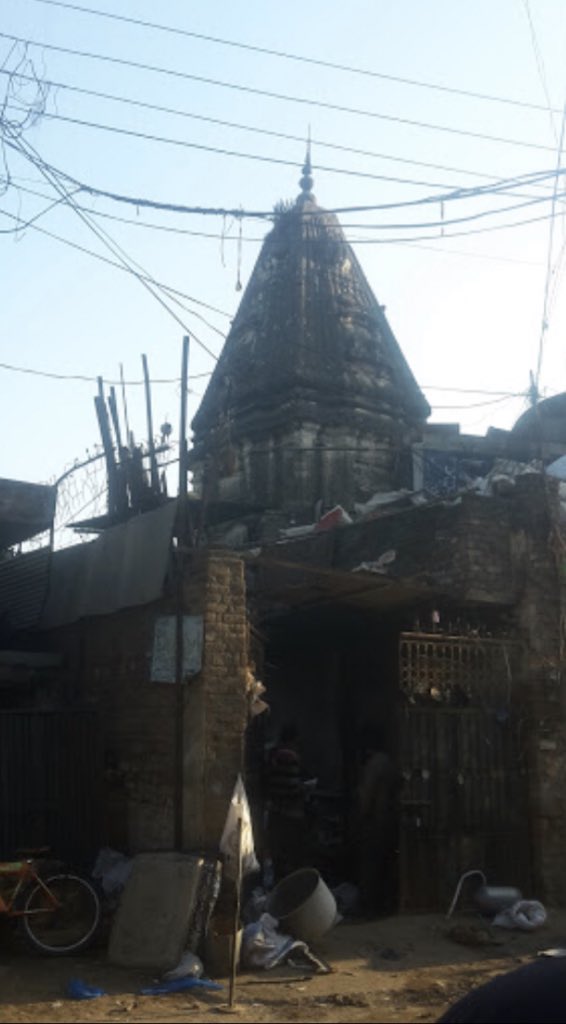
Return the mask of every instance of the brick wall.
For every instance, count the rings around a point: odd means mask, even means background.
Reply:
[[[566,875],[564,868],[566,853],[566,807],[564,801],[566,789],[566,695],[560,643],[562,608],[560,578],[556,556],[557,492],[553,482],[539,477],[528,477],[522,480],[513,509],[513,540],[516,574],[521,580],[521,591],[515,613],[519,630],[525,641],[524,685],[530,730],[529,782],[530,786],[532,842],[535,858],[535,894],[552,906],[566,906]]]

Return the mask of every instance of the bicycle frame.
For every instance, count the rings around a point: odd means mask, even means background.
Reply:
[[[38,874],[33,861],[25,860],[17,862],[0,862],[0,880],[6,878],[15,880],[14,886],[7,897],[0,889],[0,914],[12,918],[48,913],[55,911],[60,906],[59,902],[44,883]],[[44,891],[51,905],[46,907],[31,911],[16,909],[17,899],[30,882],[38,883]]]

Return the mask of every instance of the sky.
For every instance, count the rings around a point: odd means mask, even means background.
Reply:
[[[566,4],[559,0],[353,0],[346,4],[212,0],[204,4],[181,0],[84,0],[84,7],[183,31],[173,32],[35,0],[3,0],[0,30],[0,96],[13,83],[4,116],[12,125],[0,170],[0,254],[3,324],[0,345],[4,450],[0,476],[35,481],[53,480],[100,441],[93,403],[98,375],[117,382],[121,363],[128,383],[142,380],[142,353],[149,359],[155,425],[169,419],[178,438],[182,335],[191,333],[189,413],[195,412],[239,301],[270,223],[264,220],[170,212],[90,195],[68,179],[115,195],[181,206],[265,212],[297,195],[307,133],[311,130],[316,199],[327,209],[369,205],[373,210],[339,216],[401,347],[433,410],[432,420],[459,423],[466,432],[483,433],[491,425],[509,428],[526,406],[531,371],[535,373],[543,340],[539,391],[546,396],[565,389],[566,269],[565,187],[557,174],[566,97]],[[43,117],[14,136],[14,128],[36,97],[36,85],[5,72],[28,74],[32,70],[49,88]],[[146,437],[143,387],[127,383],[128,419],[138,441]],[[182,295],[142,286],[137,275],[104,260],[122,262]],[[27,373],[21,369],[89,378],[68,380]],[[248,47],[285,53],[309,62],[257,51]],[[459,189],[489,192],[455,197]],[[45,173],[46,163],[69,178]],[[514,181],[546,173],[545,180]]]

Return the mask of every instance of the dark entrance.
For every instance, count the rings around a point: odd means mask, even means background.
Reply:
[[[366,762],[371,755],[379,752],[384,762],[393,766],[397,763],[398,642],[400,617],[335,604],[325,607],[297,610],[261,626],[266,635],[262,676],[266,684],[270,713],[257,719],[252,726],[251,761],[255,768],[248,778],[252,795],[270,799],[266,787],[266,763],[284,727],[295,726],[303,778],[316,780],[308,799],[305,828],[297,831],[297,865],[316,866],[330,884],[359,881],[365,867],[361,855],[362,836],[375,845],[375,873],[379,881],[363,909],[370,913],[396,909],[398,904],[398,810],[393,805],[387,840],[387,856],[380,849],[384,829],[377,832],[360,819],[360,793]],[[368,801],[379,801],[380,779],[372,778]],[[398,801],[398,785],[391,789],[393,799]],[[266,821],[261,812],[257,816],[260,824]]]

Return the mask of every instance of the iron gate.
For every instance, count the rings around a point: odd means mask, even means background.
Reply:
[[[401,685],[405,698],[400,724],[400,765],[403,777],[400,838],[400,897],[403,910],[425,910],[447,908],[460,874],[474,867],[483,870],[491,883],[516,885],[527,893],[530,886],[530,853],[526,738],[520,709],[514,668],[517,648],[508,642],[489,639],[403,633],[400,648]]]
[[[102,758],[97,716],[89,711],[25,711],[0,711],[0,858],[11,858],[19,848],[49,846],[53,853],[76,864],[89,863],[100,844],[100,788],[102,780]]]

